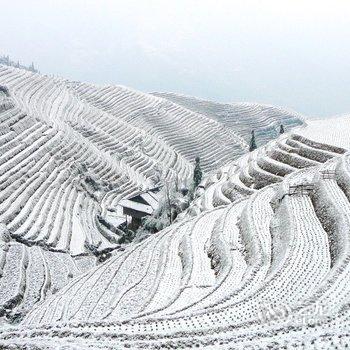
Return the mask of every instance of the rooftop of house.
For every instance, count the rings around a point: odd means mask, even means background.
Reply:
[[[156,187],[143,192],[138,193],[138,194],[128,198],[123,199],[118,203],[124,208],[129,209],[144,213],[147,215],[151,215],[158,206],[159,197],[159,193],[160,187]]]

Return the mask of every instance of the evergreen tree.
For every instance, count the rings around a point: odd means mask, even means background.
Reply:
[[[251,137],[249,149],[250,152],[256,149],[257,147],[256,141],[255,138],[255,134],[254,130],[252,130],[251,135]]]
[[[285,132],[283,124],[280,125],[280,129],[279,133],[282,134]]]
[[[200,165],[200,159],[201,158],[197,157],[195,159],[196,164],[195,165],[193,177],[194,188],[196,188],[198,186],[202,179],[202,171]]]

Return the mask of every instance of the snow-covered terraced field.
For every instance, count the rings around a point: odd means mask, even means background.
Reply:
[[[271,139],[271,132],[276,137],[282,123],[287,129],[301,125],[300,119],[295,112],[269,105],[265,105],[254,103],[220,103],[201,99],[189,96],[172,93],[157,93],[152,95],[164,98],[196,113],[200,113],[213,120],[219,122],[227,129],[232,129],[248,143],[251,135],[251,130],[254,129],[258,140],[258,146],[261,146]]]
[[[45,250],[38,246],[34,246],[30,247],[12,240],[6,228],[1,223],[0,232],[0,318],[8,320],[10,322],[19,322],[24,315],[33,308],[35,304],[42,302],[48,297],[53,295],[74,278],[91,269],[95,264],[95,259],[89,256],[73,258],[68,254],[64,253],[56,253]]]
[[[98,348],[185,348],[194,347],[252,349],[284,348],[319,349],[343,349],[349,342],[350,313],[348,307],[350,299],[350,287],[347,283],[350,271],[350,153],[345,153],[320,164],[296,171],[286,176],[279,182],[268,185],[246,198],[229,205],[218,207],[177,223],[137,245],[131,246],[76,279],[42,303],[34,307],[21,324],[21,330],[9,328],[0,335],[0,344],[32,342],[35,346],[45,341],[46,346],[52,347],[56,344]]]
[[[328,144],[349,149],[350,147],[350,140],[349,136],[350,122],[349,115],[344,115],[346,116],[342,116],[325,119],[312,119],[308,120],[308,127],[304,129],[301,129],[297,132],[302,136],[326,144]]]
[[[192,177],[194,157],[201,157],[203,171],[210,171],[242,154],[247,148],[247,141],[239,135],[240,128],[248,128],[249,122],[234,124],[230,126],[165,99],[119,86],[108,86],[100,87],[90,84],[72,82],[59,78],[54,78],[11,67],[0,65],[0,221],[5,224],[16,239],[29,244],[41,244],[52,250],[67,252],[73,255],[89,253],[88,246],[100,251],[117,247],[120,232],[113,222],[119,200],[154,185],[160,168],[169,179],[175,176],[185,182]],[[259,106],[254,106],[254,119],[261,121],[270,139],[275,136],[275,128],[281,121],[294,125],[303,123],[299,115],[273,108],[269,111],[259,111]],[[242,116],[251,112],[242,105]]]
[[[0,327],[0,348],[67,349],[169,349],[192,348],[225,349],[342,349],[350,347],[350,174],[349,129],[346,117],[332,120],[339,123],[332,133],[326,134],[330,122],[307,121],[306,126],[296,114],[276,108],[251,104],[219,104],[173,94],[146,94],[118,86],[99,87],[89,84],[73,82],[0,66],[0,152],[0,321],[5,317],[10,322]],[[112,213],[120,199],[152,185],[156,167],[161,166],[170,177],[176,175],[185,180],[191,177],[193,157],[202,157],[204,170],[208,172],[193,204],[174,224],[140,242],[124,246],[105,261],[96,265],[86,249],[87,243],[99,249],[114,248],[118,243],[118,230],[101,219]],[[251,128],[256,129],[263,146],[238,158],[246,149]],[[286,128],[303,125],[272,140],[282,122]]]
[[[229,163],[208,175],[202,182],[205,191],[198,191],[198,197],[188,210],[184,213],[182,213],[179,219],[186,217],[197,215],[198,213],[248,197],[260,189],[270,184],[281,182],[285,176],[299,170],[319,165],[346,152],[350,147],[346,131],[347,129],[347,120],[344,119],[345,122],[342,133],[338,130],[339,137],[328,138],[319,136],[320,131],[313,123],[296,131],[299,133],[290,133],[284,134],[274,140],[269,141],[265,146],[259,148],[252,152],[248,153],[237,160]],[[312,140],[303,136],[304,135],[315,136]],[[325,139],[329,140],[330,144],[324,143]],[[334,143],[339,146],[333,146]]]

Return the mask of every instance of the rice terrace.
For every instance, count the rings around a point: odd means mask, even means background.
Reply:
[[[50,71],[49,46],[47,60],[41,59],[42,51],[32,51],[30,58],[37,54],[39,63],[24,64],[5,53],[0,58],[0,349],[317,349],[348,349],[350,344],[350,116],[345,112],[317,116],[317,107],[312,107],[312,93],[321,93],[321,88],[312,92],[304,89],[305,102],[310,97],[308,108],[315,108],[313,116],[269,101],[285,92],[276,81],[268,81],[255,90],[247,83],[255,80],[244,69],[231,71],[224,63],[215,66],[219,78],[222,70],[235,73],[244,97],[255,91],[260,102],[225,102],[224,98],[211,98],[211,80],[203,74],[204,64],[193,65],[191,55],[208,61],[211,56],[198,56],[184,44],[189,40],[194,46],[211,37],[209,29],[227,34],[225,9],[231,14],[232,7],[205,0],[202,5],[190,0],[185,14],[183,1],[173,1],[169,8],[157,1],[145,4],[143,0],[119,6],[124,16],[120,17],[110,1],[72,4],[71,14],[57,3],[55,9],[67,18],[67,28],[76,28],[70,16],[84,8],[84,17],[75,17],[88,41],[96,46],[83,53],[84,41],[77,30],[68,41],[64,55],[71,57],[67,47],[79,48],[71,63],[62,58],[62,70]],[[114,36],[119,25],[128,26],[129,19],[144,40],[149,34],[154,46],[126,44],[134,32],[127,33],[117,58],[109,46],[104,47],[105,53],[120,63],[120,84],[113,74],[114,66],[93,64],[106,39],[96,40],[94,31]],[[249,40],[254,40],[245,32],[250,25],[254,30],[277,14],[252,0],[253,21],[234,23]],[[327,11],[342,24],[344,2],[334,5],[320,2],[311,22],[322,21]],[[198,9],[197,26],[207,23],[197,40],[191,40],[192,27],[187,16]],[[56,23],[48,4],[42,4],[41,11],[48,11],[43,23]],[[37,35],[47,43],[46,35],[61,37],[49,26]],[[154,12],[154,8],[172,12],[168,24]],[[138,45],[145,56],[138,59],[125,59]],[[105,27],[114,17],[125,20],[109,32]],[[280,31],[295,29],[287,14]],[[211,12],[219,28],[201,20]],[[291,88],[287,105],[294,105],[298,93]],[[246,4],[237,5],[237,18],[249,11]],[[264,53],[259,52],[250,72],[264,61]],[[220,46],[219,39],[212,46],[230,52],[231,44]],[[198,74],[207,81],[206,88],[197,86]],[[32,19],[23,16],[24,25],[36,27]],[[170,29],[175,36],[163,41],[162,37]],[[286,2],[290,11],[303,5]],[[3,49],[16,53],[9,40]],[[281,4],[268,0],[279,11],[284,13]],[[189,61],[179,59],[186,47]],[[269,65],[272,73],[280,69],[276,63]],[[131,12],[144,24],[138,28]],[[129,80],[136,79],[135,87],[126,87]],[[338,33],[336,23],[331,21],[332,30]],[[191,63],[193,71],[181,69]],[[332,104],[318,96],[319,103]],[[181,23],[183,31],[174,31]],[[87,79],[78,79],[82,71]],[[274,83],[274,95],[268,91]],[[13,4],[6,9],[11,14]]]

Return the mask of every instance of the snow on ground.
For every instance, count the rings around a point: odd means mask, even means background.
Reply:
[[[46,248],[77,254],[87,252],[86,245],[98,250],[115,248],[119,238],[116,227],[121,220],[110,219],[110,212],[118,212],[120,200],[154,186],[158,168],[167,174],[167,180],[171,180],[175,175],[185,183],[191,181],[194,157],[200,156],[203,170],[210,171],[245,152],[248,144],[239,134],[241,130],[253,127],[259,129],[256,122],[260,120],[265,136],[265,141],[274,137],[278,126],[283,120],[288,128],[302,123],[299,115],[274,108],[265,110],[257,105],[247,106],[243,104],[237,107],[234,124],[229,125],[165,99],[120,86],[97,86],[92,84],[72,82],[6,66],[0,64],[0,84],[3,88],[0,95],[0,219],[9,229],[12,236],[30,244],[43,244]]]
[[[348,149],[350,149],[350,139],[349,135],[350,131],[350,115],[324,119],[311,119],[307,121],[307,126],[297,131],[297,133],[307,138],[321,143],[328,144]]]
[[[350,346],[350,284],[350,178],[349,125],[346,118],[308,122],[301,128],[292,130],[269,142],[281,122],[295,126],[302,123],[298,116],[280,109],[254,104],[218,104],[173,94],[145,94],[119,86],[98,87],[90,84],[75,83],[0,66],[0,83],[8,87],[8,94],[0,93],[0,120],[3,126],[0,137],[0,323],[6,321],[0,332],[0,348],[8,349],[29,346],[42,349],[121,349],[204,348],[215,349],[342,349]],[[103,223],[101,215],[117,220],[119,200],[152,183],[153,169],[156,165],[173,169],[183,179],[191,176],[191,160],[198,154],[202,157],[205,170],[210,171],[193,205],[171,226],[139,243],[127,245],[98,266],[90,256],[72,256],[86,252],[86,243],[101,249],[116,247],[115,236]],[[245,149],[250,129],[261,118],[260,136],[268,143],[254,151],[238,157]]]
[[[74,210],[72,221],[72,238],[70,246],[72,256],[73,255],[79,255],[84,253],[85,252],[84,247],[84,243],[86,240],[85,234],[79,218],[79,214],[75,211]]]
[[[88,337],[84,346],[108,348],[128,347],[133,348],[179,348],[183,347],[236,348],[306,348],[327,349],[348,344],[349,338],[347,331],[350,324],[350,314],[347,308],[350,294],[350,287],[346,281],[350,276],[350,247],[348,234],[350,230],[350,152],[333,157],[323,163],[293,172],[279,182],[267,185],[250,196],[228,206],[223,206],[206,211],[196,217],[179,222],[135,246],[131,247],[77,279],[30,312],[21,325],[21,330],[13,329],[6,331],[0,340],[6,345],[6,337],[18,341],[23,337],[36,344],[33,338],[38,337],[38,344],[45,339],[52,345],[52,333],[62,342],[68,336],[77,347]]]

